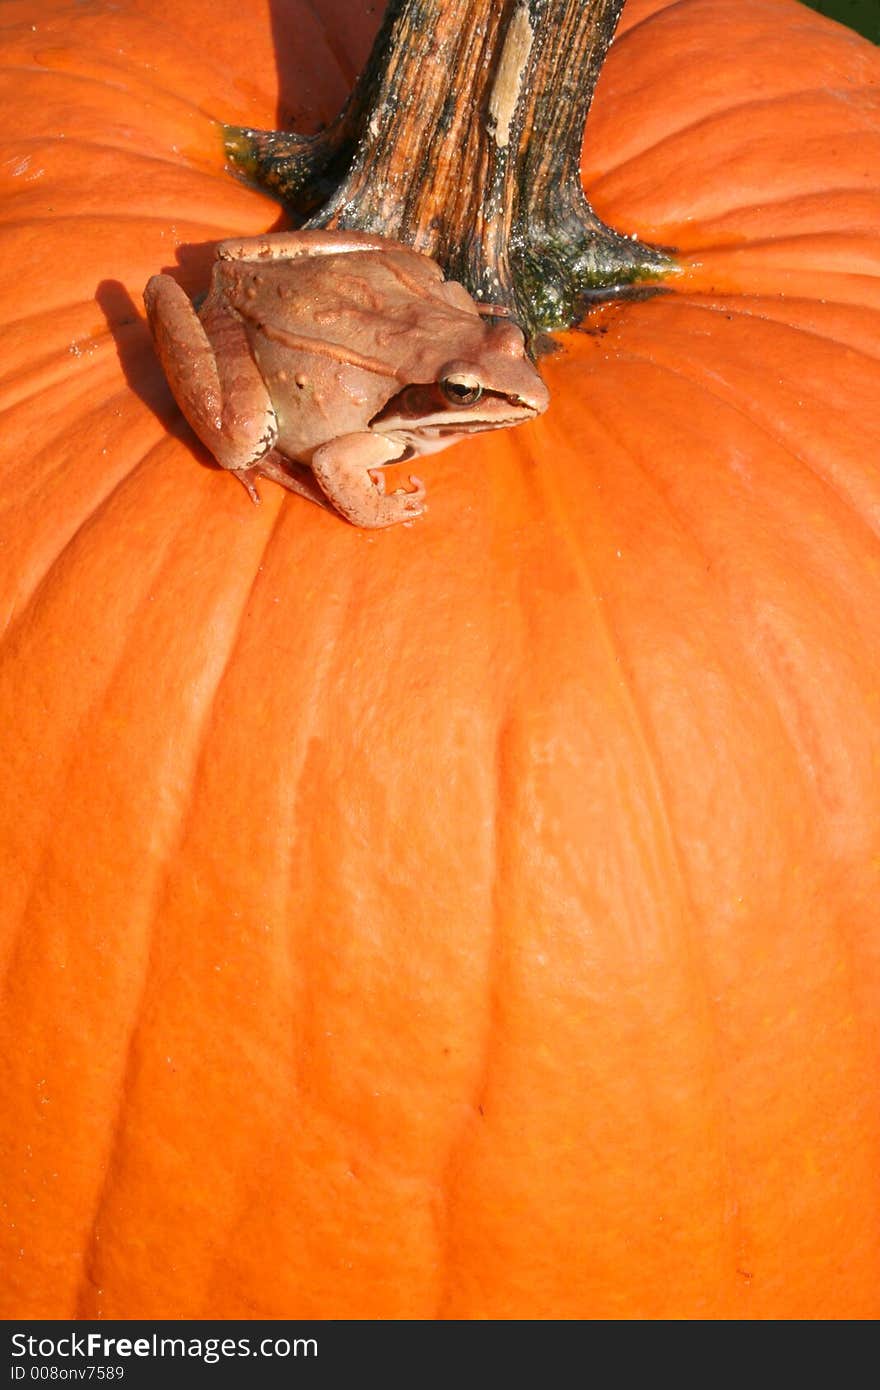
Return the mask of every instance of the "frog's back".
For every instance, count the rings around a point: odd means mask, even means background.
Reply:
[[[458,352],[464,340],[480,338],[483,323],[473,302],[462,286],[447,281],[434,261],[406,247],[378,251],[359,251],[285,259],[263,263],[219,262],[217,267],[227,299],[247,321],[274,335],[312,340],[329,348],[347,350],[351,355],[382,368],[398,380],[410,379],[413,370],[430,380],[435,361]]]

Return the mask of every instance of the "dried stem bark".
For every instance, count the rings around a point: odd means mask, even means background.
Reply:
[[[359,229],[401,240],[434,257],[479,300],[501,304],[512,311],[530,334],[577,323],[589,300],[621,294],[672,269],[667,253],[607,228],[594,214],[582,190],[579,171],[584,125],[599,72],[616,27],[624,0],[390,0],[369,60],[341,114],[316,137],[227,127],[225,144],[234,166],[279,197],[303,226]]]

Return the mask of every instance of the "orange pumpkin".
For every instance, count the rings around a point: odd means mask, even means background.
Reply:
[[[429,462],[429,515],[413,527],[366,534],[266,483],[260,509],[200,451],[174,408],[149,344],[138,295],[149,274],[181,258],[188,289],[202,287],[212,241],[277,225],[277,207],[225,175],[215,118],[272,126],[279,98],[301,124],[337,108],[378,18],[340,1],[242,6],[235,0],[118,0],[112,7],[8,2],[4,9],[3,343],[0,705],[2,742],[2,1316],[17,1317],[869,1318],[880,1314],[880,545],[879,54],[866,42],[786,0],[629,0],[590,118],[583,171],[597,211],[612,224],[684,251],[675,294],[603,312],[544,364],[554,403],[535,426],[456,447]]]

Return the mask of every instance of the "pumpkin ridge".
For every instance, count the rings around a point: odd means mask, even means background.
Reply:
[[[39,360],[30,362],[24,370],[0,376],[0,414],[44,397],[46,392],[69,384],[69,374],[65,373],[71,353],[71,344],[66,344],[57,348]],[[81,350],[83,356],[88,356],[88,361],[81,364],[79,380],[89,378],[89,389],[95,388],[94,373],[114,367],[111,334],[105,329],[90,337],[89,343],[96,346]],[[20,395],[14,392],[16,386],[22,388]],[[110,374],[114,379],[117,373],[114,369]]]
[[[118,678],[130,656],[130,646],[136,642],[136,635],[121,645],[101,684],[96,687],[77,721],[67,758],[60,764],[56,774],[52,795],[53,800],[64,804],[65,792],[76,760],[80,733],[92,724],[95,712],[105,701],[107,692]],[[70,562],[70,549],[85,531],[99,522],[101,514],[122,486],[133,477],[130,472],[117,483],[96,508],[79,523],[16,615],[3,635],[3,644],[6,651],[15,643],[17,630],[25,625],[40,602],[44,590],[50,586],[57,565]],[[52,817],[47,817],[45,843],[36,858],[37,867],[30,892],[23,905],[21,913],[22,924],[10,942],[9,958],[11,963],[4,971],[4,997],[8,980],[15,977],[20,949],[24,943],[26,919],[40,889],[41,869],[52,850]],[[145,590],[149,589],[154,576],[161,572],[163,560],[167,563],[168,555],[174,548],[174,537],[169,532],[165,550],[155,556],[155,567],[145,581]],[[147,605],[145,601],[137,605],[138,611]],[[163,438],[155,447],[160,447],[168,441]]]
[[[59,316],[89,309],[94,310],[94,297],[78,297],[48,309],[42,308],[17,318],[8,320],[3,331],[15,330],[24,326],[31,330],[37,328],[42,320],[49,326],[53,325]],[[100,327],[98,331],[101,335],[112,332],[109,324],[105,322]],[[51,340],[51,334],[45,334],[46,338]]]
[[[69,550],[90,525],[99,523],[103,512],[114,500],[122,487],[126,485],[157,450],[173,451],[173,442],[157,420],[159,435],[141,456],[129,461],[127,469],[83,516],[79,517],[58,548],[49,558],[49,563],[34,581],[29,593],[21,595],[22,600],[10,613],[7,626],[2,631],[3,642],[14,640],[18,628],[29,620],[45,589],[52,585],[57,567],[67,562]],[[54,454],[53,443],[59,437],[55,434],[40,452]],[[56,477],[63,472],[64,464],[59,464]],[[120,397],[128,393],[121,392]]]
[[[706,383],[705,389],[720,400],[725,398],[718,392],[718,385],[723,383],[724,388],[733,392],[735,376],[749,370],[738,363],[732,364],[730,377],[723,377],[711,370],[711,365],[698,357],[677,356],[674,363],[663,359],[662,352],[656,364],[681,378],[686,378],[698,386]],[[834,402],[834,383],[810,384],[799,376],[796,380],[792,377],[780,378],[781,384],[789,391],[796,391],[800,400],[809,402],[833,415],[838,415]],[[741,321],[753,318],[756,323],[765,325],[781,337],[797,334],[823,347],[827,344],[832,348],[836,345],[836,341],[789,323],[784,319],[768,317],[758,314],[751,316],[743,314],[738,316]],[[844,350],[863,374],[870,373],[876,356],[844,343]],[[876,434],[880,425],[880,414],[871,419],[864,419],[860,422],[862,431],[868,435]],[[870,395],[870,380],[864,384],[863,397],[868,405],[876,404]],[[759,425],[759,416],[748,413],[747,406],[737,406],[738,411]],[[625,346],[623,355],[631,353],[643,361],[647,361],[636,348]],[[700,304],[686,303],[687,311],[704,312]],[[873,477],[873,471],[869,470],[867,476]],[[755,403],[752,399],[748,404],[753,407]]]
[[[741,222],[750,216],[786,211],[794,216],[802,206],[808,210],[819,202],[826,221],[810,230],[815,234],[821,234],[829,228],[838,235],[834,210],[835,201],[840,198],[845,204],[844,211],[847,216],[852,216],[852,202],[863,199],[871,203],[871,213],[865,217],[864,225],[851,226],[845,234],[871,236],[873,229],[873,216],[880,198],[880,189],[877,184],[863,185],[844,184],[831,186],[817,195],[816,190],[782,195],[777,199],[765,196],[755,202],[738,204],[727,212],[704,219],[699,225],[693,223],[690,229],[704,236],[710,227],[723,235],[723,224],[729,220],[732,224],[727,239],[714,242],[694,242],[694,247],[720,249],[735,248],[743,245],[744,235]],[[785,239],[801,234],[794,232],[786,232]],[[763,241],[774,241],[771,233]],[[751,234],[747,237],[751,245]]]
[[[712,81],[712,70],[717,61],[715,46],[705,40],[715,25],[725,36],[725,62],[751,75],[755,40],[760,46],[762,82],[779,83],[778,97],[785,98],[788,66],[767,52],[767,39],[776,44],[775,24],[786,23],[789,34],[800,30],[796,62],[810,84],[794,89],[802,93],[821,90],[812,75],[826,66],[815,58],[816,41],[827,40],[822,57],[835,64],[834,80],[845,88],[851,85],[870,91],[877,68],[878,50],[868,41],[848,32],[849,46],[828,34],[829,21],[803,7],[798,27],[793,24],[789,13],[777,20],[769,0],[747,7],[746,0],[738,0],[735,22],[728,3],[702,5],[689,0],[665,7],[681,13],[667,18],[664,10],[645,17],[658,22],[652,40],[659,52],[684,48],[677,56],[678,72],[709,70],[709,85],[688,82],[685,90],[673,67],[671,78],[672,97],[668,113],[657,107],[651,110],[652,126],[675,120],[681,111],[700,109],[702,117],[723,113],[730,98],[730,86]],[[633,45],[637,83],[630,82],[627,75],[629,35],[642,25],[626,25],[636,0],[629,0],[623,10],[617,37],[597,89],[595,124],[592,131],[588,119],[584,153],[585,175],[592,179],[604,175],[606,168],[593,168],[593,162],[607,157],[607,150],[624,149],[645,136],[640,122],[621,130],[609,121],[610,106],[603,101],[603,84],[617,78],[617,100],[624,103],[624,109],[637,110],[641,104],[643,88],[651,89],[659,80],[653,62],[644,65],[646,41],[640,36]],[[597,144],[591,135],[600,129],[603,139]],[[780,0],[786,12],[790,9],[787,0]],[[705,34],[698,31],[701,23],[706,25]]]
[[[135,161],[164,170],[171,169],[176,172],[183,172],[190,178],[197,176],[211,180],[215,193],[217,169],[222,163],[222,148],[216,164],[208,160],[187,160],[186,156],[168,146],[167,153],[151,153],[146,150],[131,149],[122,143],[116,143],[108,138],[101,140],[59,134],[43,133],[38,136],[24,136],[20,140],[2,142],[0,149],[7,148],[17,153],[27,146],[53,154],[63,149],[64,153],[75,150],[88,154],[106,153],[123,156],[126,164]],[[33,190],[38,193],[37,181],[31,178],[26,188],[12,184],[13,192],[7,196],[6,206],[11,206],[15,198]],[[52,221],[51,213],[47,213],[41,218],[22,218],[28,225],[32,220]],[[66,211],[65,220],[74,215]],[[3,218],[4,225],[11,219]],[[166,227],[169,219],[167,214],[165,220]],[[226,223],[226,234],[229,229]]]
[[[711,974],[708,947],[700,944],[701,914],[687,859],[677,837],[673,793],[658,743],[658,734],[647,715],[642,714],[627,645],[618,633],[607,605],[594,605],[610,648],[616,655],[628,706],[652,784],[652,803],[660,808],[666,854],[673,866],[682,901],[678,922],[688,969],[695,1028],[711,1061],[703,1063],[702,1073],[712,1092],[707,1107],[713,1110],[714,1128],[721,1170],[721,1201],[726,1214],[723,1248],[718,1257],[735,1267],[749,1264],[751,1236],[737,1177],[739,1152],[732,1104],[725,1094],[723,1078],[731,1069],[731,1044],[724,1036],[717,1009],[712,1007],[717,991]],[[705,553],[696,536],[677,515],[668,498],[643,463],[620,442],[636,468],[662,497],[666,512],[672,514],[698,554]],[[575,539],[568,513],[564,513],[565,529]],[[723,1270],[717,1270],[716,1278],[721,1285]],[[730,667],[727,657],[722,657],[724,668]]]
[[[47,147],[54,151],[59,144],[66,150],[103,151],[125,155],[127,163],[131,160],[157,165],[164,168],[170,165],[176,170],[183,171],[188,175],[200,174],[216,178],[217,166],[214,162],[189,156],[184,151],[151,152],[146,149],[131,148],[122,142],[116,143],[107,139],[98,140],[83,136],[41,132],[33,135],[24,134],[19,138],[0,142],[0,148],[8,148],[17,152],[28,146],[39,148]],[[218,124],[213,118],[205,117],[212,126]]]
[[[679,881],[685,888],[685,900],[691,916],[697,911],[687,882],[688,877],[678,845],[666,776],[662,771],[654,733],[641,713],[640,702],[632,682],[632,665],[627,647],[616,627],[608,605],[599,601],[600,590],[585,556],[588,543],[587,537],[576,530],[571,511],[565,504],[557,487],[551,487],[547,471],[539,475],[541,487],[555,516],[556,531],[562,538],[583,592],[588,593],[593,611],[604,635],[611,665],[620,671],[628,722],[633,731],[634,740],[646,758],[657,804],[660,809],[663,840]],[[662,501],[665,508],[699,556],[705,573],[709,557],[698,539],[677,513],[659,482],[622,437],[607,421],[598,417],[588,401],[587,407],[602,430],[610,436]],[[706,984],[704,952],[702,958],[701,980]],[[601,511],[601,499],[594,499],[594,506]]]
[[[598,600],[598,587],[585,557],[586,539],[575,530],[573,517],[564,500],[556,478],[541,470],[529,475],[536,495],[534,507],[537,515],[553,514],[552,535],[561,541],[582,591],[589,594],[592,608],[609,653],[609,663],[620,673],[623,692],[616,704],[626,710],[626,723],[641,753],[641,761],[653,789],[651,807],[659,813],[660,837],[684,904],[679,920],[690,965],[689,978],[696,977],[694,1015],[699,1015],[703,1037],[708,1029],[708,1047],[717,1065],[706,1064],[717,1109],[714,1128],[724,1158],[727,1262],[734,1265],[747,1243],[735,1179],[736,1166],[732,1123],[719,1088],[723,1072],[717,1061],[723,1054],[721,1035],[710,1006],[711,992],[706,951],[697,952],[695,928],[701,918],[690,885],[690,876],[678,847],[667,777],[660,763],[654,731],[643,716],[631,674],[631,664],[626,644],[620,639],[607,606]],[[523,852],[515,831],[509,835],[509,849],[498,851],[499,864],[514,863]],[[503,807],[511,802],[512,791],[500,776],[496,803]],[[678,517],[676,522],[700,557],[705,553],[693,533]],[[671,512],[671,506],[655,480],[638,460],[633,460]],[[499,730],[498,747],[518,736],[507,721]],[[598,425],[632,458],[629,448],[603,420]],[[457,1316],[444,1299],[435,1316]],[[517,787],[516,756],[508,756],[514,769],[510,785]],[[483,1081],[481,1101],[490,1088],[488,1079]],[[590,409],[589,397],[579,403],[579,409]],[[499,768],[504,767],[504,754],[495,757]],[[537,503],[538,492],[546,499],[544,504]],[[495,882],[504,882],[503,868]],[[707,569],[701,558],[700,571]],[[485,1067],[486,1079],[492,1066]],[[723,1282],[720,1270],[716,1280]]]
[[[734,1069],[735,1054],[725,1041],[714,1010],[709,1005],[714,996],[706,949],[694,954],[694,926],[701,914],[691,886],[684,856],[678,847],[682,842],[681,832],[676,833],[676,819],[653,724],[638,717],[641,705],[628,673],[630,664],[627,644],[618,642],[608,606],[596,607],[610,645],[618,652],[617,665],[637,717],[640,742],[645,748],[663,806],[666,835],[681,880],[682,898],[690,910],[682,916],[682,932],[689,958],[698,967],[699,991],[693,994],[707,1005],[710,1046],[714,1047],[715,1064],[710,1069],[724,1135],[721,1146],[725,1173],[725,1223],[734,1255],[730,1263],[738,1270],[754,1266],[751,1242],[735,1175],[738,1170],[735,1130],[731,1108],[727,1103],[718,1078]],[[736,667],[747,660],[754,684],[771,689],[780,736],[787,738],[794,763],[803,780],[805,794],[811,786],[811,760],[800,729],[803,719],[792,719],[792,702],[800,702],[800,687],[790,674],[771,660],[764,644],[757,653],[748,651],[743,636],[736,661],[713,642],[714,662],[735,688]],[[727,589],[720,584],[710,556],[656,477],[609,421],[597,418],[590,397],[587,404],[602,429],[632,461],[690,546],[701,559],[700,567],[712,586],[728,601]],[[559,505],[559,527],[576,547],[580,541],[568,510],[551,495],[552,505]],[[861,1008],[858,1046],[851,1049],[869,1061],[872,1051],[870,1034]],[[838,914],[830,924],[846,948],[845,957],[852,967],[856,948],[841,930],[842,922]],[[761,676],[766,670],[772,676],[769,682]],[[813,725],[808,706],[806,718]],[[877,1140],[878,1125],[872,1126]]]
[[[684,299],[692,294],[764,299],[775,294],[786,300],[809,298],[809,286],[816,287],[817,269],[748,261],[746,248],[728,249],[716,256],[695,257],[692,262],[680,262],[682,278],[676,291],[677,297]],[[854,275],[839,271],[829,271],[821,270],[828,301],[843,307],[873,312],[880,309],[880,278],[873,275]]]
[[[769,235],[765,238],[749,238],[748,253],[770,249],[775,254],[788,248],[808,248],[811,243],[816,243],[827,259],[815,272],[832,279],[837,276],[864,278],[869,281],[880,280],[880,256],[876,249],[876,240],[867,233],[852,233],[846,230],[834,229],[820,232],[814,231],[789,234],[785,236]],[[860,266],[849,269],[836,267],[828,253],[839,250],[834,242],[843,242],[851,246],[863,242],[868,252],[866,269]],[[698,261],[701,254],[719,256],[729,252],[735,255],[745,248],[730,241],[714,243],[702,243],[690,249],[688,257]],[[672,284],[673,293],[687,294],[687,288]],[[803,264],[793,266],[794,271],[803,271]],[[872,268],[875,262],[878,268],[876,275]]]
[[[627,22],[628,12],[635,12],[635,6],[631,4],[624,7],[621,17],[615,42],[619,43],[623,38],[627,37],[667,12],[679,9],[686,9],[693,0],[641,0],[642,6],[650,5],[649,11],[634,21]]]
[[[138,999],[131,1012],[131,1025],[121,1061],[117,1067],[118,1083],[112,1088],[116,1101],[116,1110],[111,1123],[102,1161],[98,1167],[100,1175],[89,1226],[80,1245],[80,1275],[72,1296],[73,1318],[78,1320],[100,1317],[100,1307],[94,1305],[94,1294],[101,1294],[100,1273],[93,1268],[99,1251],[102,1222],[108,1206],[109,1195],[115,1186],[127,1133],[125,1117],[136,1090],[132,1083],[138,1067],[138,1042],[145,1023],[145,1008],[155,977],[154,954],[157,922],[160,918],[166,901],[170,869],[166,866],[161,885],[157,885],[149,924],[145,928],[147,944],[143,959]],[[200,746],[193,763],[195,770],[193,775],[196,779],[204,745],[210,734],[212,701],[206,709],[202,724]],[[185,805],[173,845],[179,847],[185,838],[192,806]]]
[[[668,374],[692,386],[710,396],[748,422],[750,426],[767,437],[794,462],[798,463],[820,483],[852,517],[856,518],[871,542],[875,542],[880,532],[880,518],[877,526],[865,515],[857,502],[842,491],[806,457],[767,424],[742,405],[737,404],[707,384],[702,379],[662,361],[659,357],[648,358],[632,350],[628,349],[617,353],[618,360],[636,362]],[[814,396],[813,400],[819,405],[823,404],[820,398]]]
[[[73,1297],[74,1319],[100,1317],[100,1309],[91,1307],[89,1299],[94,1290],[100,1294],[99,1273],[93,1269],[99,1251],[101,1227],[122,1159],[122,1153],[127,1137],[125,1114],[137,1091],[132,1081],[138,1070],[140,1037],[145,1026],[146,1005],[154,989],[158,972],[155,961],[157,927],[166,905],[177,852],[187,839],[195,810],[191,796],[180,802],[177,829],[169,839],[170,847],[164,857],[162,871],[154,887],[152,908],[141,927],[146,940],[137,1001],[132,1010],[130,1030],[118,1068],[119,1081],[113,1090],[118,1102],[100,1170],[102,1174],[87,1235],[81,1249],[81,1274]],[[189,755],[192,772],[183,782],[191,788],[198,785],[214,723],[213,717],[221,684],[239,643],[261,567],[258,559],[254,565],[250,584],[240,597],[237,623],[229,635],[225,655],[213,678],[210,696],[204,702],[194,743]],[[111,687],[129,655],[126,645],[106,687]],[[280,506],[272,519],[268,540],[277,532],[282,511]],[[166,564],[174,558],[176,547],[170,540],[165,556]]]
[[[498,1034],[502,1013],[501,1009],[504,944],[503,881],[510,874],[511,850],[505,854],[499,808],[506,804],[508,782],[512,779],[507,767],[516,760],[504,751],[513,738],[509,691],[501,703],[493,746],[493,779],[495,787],[492,822],[491,913],[485,956],[485,982],[486,1006],[480,1058],[475,1067],[475,1079],[468,1108],[448,1145],[437,1190],[440,1212],[434,1211],[437,1240],[437,1284],[432,1318],[442,1320],[454,1317],[455,1271],[455,1242],[453,1212],[462,1171],[467,1168],[475,1126],[480,1123],[491,1124],[491,1108],[489,1102],[493,1064],[493,1040]],[[523,641],[522,627],[518,624],[519,647]]]
[[[600,429],[630,461],[632,466],[641,476],[671,521],[680,540],[690,548],[697,560],[697,568],[703,583],[726,603],[730,600],[728,590],[720,580],[714,562],[714,556],[676,505],[662,479],[649,468],[614,422],[607,419],[596,410],[591,399],[586,405]],[[749,655],[741,646],[733,660],[718,643],[713,641],[713,667],[726,673],[732,690],[736,688],[736,677]],[[619,655],[619,669],[624,672],[632,665],[626,644],[615,636],[615,630],[607,606],[596,604],[596,609],[608,631],[610,649]],[[652,368],[660,365],[649,359],[628,354],[629,359]],[[671,814],[664,823],[672,844],[676,842],[672,834],[673,820]],[[630,687],[630,700],[638,708],[637,692]],[[681,375],[684,383],[697,389],[700,385]],[[760,682],[760,674],[755,668],[751,673],[756,684]],[[625,355],[618,352],[616,358],[621,361]]]
[[[181,156],[170,150],[167,155],[151,154],[145,151],[130,150],[108,142],[76,137],[48,136],[15,142],[15,151],[19,152],[26,143],[35,151],[43,152],[48,160],[62,150],[66,158],[71,150],[92,157],[103,154],[124,156],[126,165],[143,164],[152,172],[182,174],[188,184],[201,179],[216,197],[217,165],[207,162],[183,164]],[[41,183],[50,171],[45,171],[39,180],[32,177],[7,189],[7,196],[0,210],[0,225],[28,226],[32,223],[50,223],[54,220],[50,211],[19,217],[1,215],[29,200],[41,201]],[[160,215],[145,210],[142,214],[126,212],[119,214],[130,219]],[[97,213],[90,207],[89,215],[117,216],[113,209],[106,208]],[[226,236],[229,229],[227,208],[227,221],[217,223]],[[65,221],[84,215],[66,211]],[[198,203],[198,193],[194,188],[190,194],[194,202]],[[126,194],[129,207],[133,196],[130,191]],[[164,221],[166,228],[171,214],[166,214]],[[108,178],[107,183],[113,186],[114,180]],[[144,193],[145,205],[148,196]]]
[[[679,297],[683,300],[687,299],[689,308],[726,317],[733,316],[742,320],[753,320],[775,325],[819,342],[839,347],[871,363],[880,361],[880,341],[876,353],[844,339],[797,324],[768,312],[753,311],[739,305],[739,300],[758,302],[758,296],[731,295],[728,302],[714,305],[708,302],[701,302],[698,297],[683,291]],[[853,306],[828,300],[823,297],[822,305],[834,306],[846,309]],[[779,302],[767,297],[766,305],[772,307]],[[795,302],[796,297],[786,297],[786,305]],[[808,300],[801,298],[800,303],[809,304]]]
[[[127,81],[110,81],[103,74],[55,68],[34,63],[0,64],[0,78],[4,77],[37,79],[35,86],[41,85],[46,81],[56,85],[59,78],[75,87],[96,87],[101,94],[106,90],[120,92],[127,100],[148,102],[149,95],[157,95],[167,100],[170,115],[177,111],[191,120],[194,114],[215,125],[219,124],[217,118],[201,107],[193,105],[191,97],[183,97],[157,82],[134,79],[130,68]],[[108,62],[108,69],[113,71],[113,65]]]
[[[125,224],[130,222],[141,225],[154,223],[165,231],[168,226],[168,215],[163,213],[149,214],[138,212],[131,213],[119,211],[100,212],[93,210],[65,213],[65,223],[86,223],[105,224],[109,220]],[[48,214],[44,217],[32,215],[25,219],[5,219],[0,222],[0,230],[20,230],[32,225],[57,225],[57,219]],[[212,231],[220,231],[222,240],[223,223],[214,224],[199,222],[184,216],[177,219],[175,225],[178,230],[183,226],[187,228],[191,227],[197,230],[203,228]]]
[[[723,1078],[731,1069],[731,1052],[711,1002],[716,989],[710,976],[708,950],[699,948],[698,927],[701,918],[681,837],[670,788],[670,777],[659,749],[659,734],[645,710],[645,698],[635,683],[632,649],[617,627],[610,606],[599,599],[599,589],[586,558],[589,547],[588,537],[577,530],[573,514],[546,470],[537,476],[546,500],[538,513],[555,512],[554,535],[561,538],[582,592],[591,595],[591,607],[609,653],[609,663],[620,675],[619,708],[626,709],[626,722],[644,774],[639,782],[639,793],[651,787],[652,826],[658,826],[663,849],[654,849],[653,856],[661,852],[681,904],[676,923],[683,939],[692,1016],[699,1020],[701,1043],[712,1060],[704,1067],[713,1100],[705,1103],[713,1114],[712,1131],[722,1171],[722,1199],[726,1220],[715,1272],[716,1283],[723,1287],[727,1267],[748,1264],[749,1234],[741,1203],[733,1111],[723,1091]],[[588,396],[577,405],[589,411],[597,426],[629,460],[658,499],[677,531],[698,558],[698,574],[708,576],[709,588],[719,592],[720,586],[708,552],[655,477],[612,423],[597,415]],[[734,677],[734,664],[720,646],[713,642],[716,667]],[[601,510],[601,498],[593,498],[592,507]],[[642,1097],[649,1107],[653,1097]]]
[[[833,98],[851,103],[853,94],[848,90],[831,88],[817,85],[767,96],[755,97],[732,104],[727,104],[702,115],[697,119],[669,129],[650,143],[628,154],[618,162],[609,164],[601,171],[584,180],[584,185],[591,198],[601,197],[601,189],[604,181],[617,176],[669,144],[680,141],[684,137],[691,137],[701,130],[707,131],[714,125],[721,123],[727,124],[733,116],[755,115],[762,111],[785,105],[798,98],[818,97],[823,104]],[[873,112],[877,104],[876,90],[873,85],[866,83],[855,90],[867,98],[863,105]],[[706,143],[713,149],[716,142],[711,140]],[[589,138],[589,123],[586,132]]]

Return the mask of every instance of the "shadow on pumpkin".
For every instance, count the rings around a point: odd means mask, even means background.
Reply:
[[[168,432],[185,443],[202,463],[212,468],[219,467],[186,422],[174,399],[156,355],[142,300],[136,302],[121,281],[107,279],[99,283],[94,298],[102,312],[115,345],[119,361],[128,386],[153,412]],[[218,240],[182,244],[176,249],[177,265],[156,266],[155,272],[173,276],[198,305],[208,289]],[[269,230],[277,230],[289,224],[280,212],[278,220]]]
[[[95,299],[104,316],[110,333],[113,338],[123,375],[130,390],[139,397],[170,434],[184,442],[203,464],[217,468],[216,463],[188,426],[173,398],[154,350],[152,339],[142,305],[135,302],[127,289],[120,281],[107,279],[98,284]],[[213,243],[207,249],[213,255]]]
[[[155,371],[149,371],[149,358],[155,359],[151,335],[141,306],[137,306],[126,288],[120,281],[107,279],[101,282],[96,291],[95,300],[102,312],[114,341],[120,364],[127,383],[133,393],[139,396],[170,430],[174,427],[174,417],[177,412],[157,362]]]
[[[369,54],[373,40],[387,7],[386,0],[375,0],[362,6],[353,7],[350,0],[312,0],[307,6],[300,0],[269,0],[278,79],[277,127],[310,134],[335,116],[344,103]],[[322,90],[314,90],[312,74],[318,72],[328,79]],[[319,56],[318,45],[323,42],[330,62]]]

